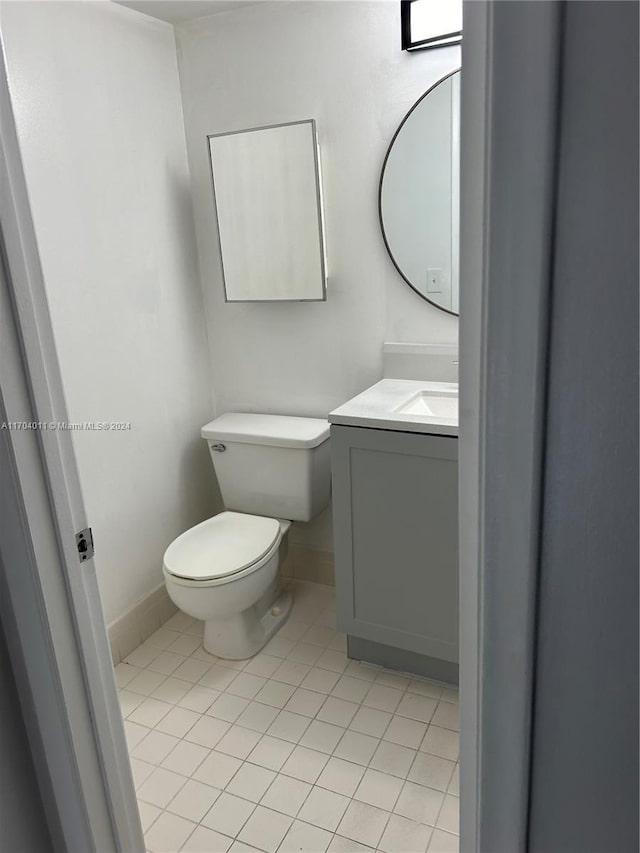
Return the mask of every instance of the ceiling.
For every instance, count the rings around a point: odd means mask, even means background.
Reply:
[[[247,6],[256,5],[261,0],[114,0],[119,4],[162,20],[175,24],[218,13]]]

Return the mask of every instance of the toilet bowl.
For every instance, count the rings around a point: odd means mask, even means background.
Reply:
[[[286,555],[288,530],[292,520],[308,521],[328,506],[330,495],[329,425],[325,419],[237,413],[227,413],[203,427],[201,433],[207,441],[226,510],[189,529],[170,544],[164,555],[163,572],[168,594],[179,609],[194,618],[204,621],[204,649],[220,658],[242,660],[254,656],[288,618],[292,603],[291,592],[282,589],[279,579],[279,564]]]
[[[286,552],[286,534],[291,523],[269,518],[226,511],[184,532],[170,545],[164,556],[163,569],[167,590],[174,603],[184,612],[205,622],[203,647],[211,653],[225,659],[246,659],[256,654],[286,620],[290,612],[292,600],[290,592],[281,590],[278,578],[279,565]]]

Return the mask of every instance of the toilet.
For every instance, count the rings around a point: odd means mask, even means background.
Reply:
[[[288,618],[292,602],[291,592],[282,589],[279,578],[279,565],[286,555],[288,530],[292,521],[309,521],[329,505],[330,496],[329,423],[322,419],[261,414],[226,413],[201,428],[201,435],[207,442],[226,510],[188,530],[170,544],[163,558],[163,572],[168,595],[181,611],[205,623],[203,644],[206,651],[221,658],[239,660],[250,658],[262,648]]]

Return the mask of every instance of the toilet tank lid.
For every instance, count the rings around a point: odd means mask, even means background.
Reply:
[[[225,413],[201,428],[201,436],[208,440],[247,443],[294,448],[312,448],[318,446],[329,438],[330,427],[327,420],[315,418],[245,413]]]

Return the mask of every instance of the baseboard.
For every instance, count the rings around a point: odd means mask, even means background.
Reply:
[[[328,585],[335,586],[334,556],[332,552],[294,543],[289,543],[287,556],[281,565],[280,573],[283,577],[300,579]]]
[[[150,594],[137,603],[133,608],[113,622],[107,628],[112,657],[114,665],[120,662],[144,641],[176,612],[177,608],[170,599],[164,583]]]
[[[459,668],[457,663],[441,660],[417,653],[400,649],[376,642],[362,639],[348,634],[347,640],[348,654],[349,658],[395,670],[404,673],[413,674],[438,681],[456,685],[459,683]]]

